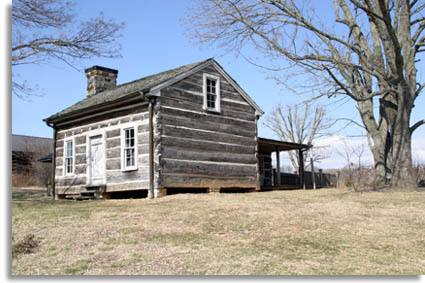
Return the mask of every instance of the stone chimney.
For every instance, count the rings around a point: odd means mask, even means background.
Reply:
[[[103,91],[115,88],[117,83],[117,78],[118,70],[111,69],[95,65],[95,66],[89,68],[85,70],[86,75],[87,79],[87,96],[89,97]]]

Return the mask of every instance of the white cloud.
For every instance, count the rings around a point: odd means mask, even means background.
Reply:
[[[321,147],[326,148],[326,150],[329,154],[329,158],[326,159],[316,166],[323,169],[340,168],[346,166],[347,162],[338,152],[344,153],[346,145],[348,149],[361,148],[363,145],[364,151],[362,157],[362,164],[367,165],[373,164],[373,157],[371,152],[366,138],[351,138],[343,136],[333,136],[317,140],[313,143],[315,147]],[[421,138],[412,140],[412,158],[414,162],[425,163],[425,139]]]
[[[373,157],[368,145],[366,138],[351,138],[343,136],[331,136],[331,137],[320,139],[313,142],[314,147],[318,148],[322,148],[327,152],[328,157],[320,162],[317,167],[325,169],[337,168],[341,168],[347,165],[347,161],[345,157],[347,151],[349,152],[351,157],[351,163],[356,161],[352,159],[358,159],[357,155],[360,155],[362,164],[367,165],[373,164]],[[357,152],[361,152],[362,148],[363,149],[362,153],[355,154],[351,153],[353,150],[357,150]]]
[[[412,156],[413,162],[418,162],[424,164],[425,162],[425,138],[417,138],[412,141]]]
[[[352,138],[344,136],[332,136],[330,137],[324,138],[314,141],[313,144],[316,149],[319,148],[320,153],[329,157],[315,164],[315,168],[328,169],[336,169],[341,168],[347,165],[347,160],[337,152],[344,154],[346,147],[348,150],[357,149],[361,149],[363,146],[364,151],[361,157],[361,163],[364,165],[373,165],[373,156],[371,152],[366,138]],[[412,156],[413,162],[425,163],[425,138],[417,138],[412,141]],[[291,165],[288,155],[283,152],[281,154],[281,166],[283,167]],[[357,158],[354,153],[352,156],[352,162],[357,162]],[[275,165],[275,157],[272,153],[273,165]]]

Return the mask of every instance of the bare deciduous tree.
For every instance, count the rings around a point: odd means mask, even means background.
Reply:
[[[360,191],[360,189],[365,187],[366,181],[364,178],[366,169],[363,163],[363,157],[365,150],[364,145],[362,144],[358,146],[351,146],[347,144],[346,140],[344,140],[344,149],[336,149],[336,152],[344,159],[347,164],[345,168],[346,168],[348,175],[348,179],[346,183],[356,192]]]
[[[331,1],[283,0],[254,0],[250,1],[232,0],[204,0],[198,2],[188,15],[191,37],[198,43],[215,44],[228,50],[239,52],[248,42],[273,62],[286,62],[299,72],[310,74],[321,87],[322,95],[347,97],[355,101],[359,115],[365,127],[378,176],[382,182],[387,182],[394,186],[406,187],[415,185],[410,176],[412,168],[411,140],[412,134],[425,120],[410,124],[410,118],[415,101],[425,86],[417,81],[415,64],[419,54],[425,50],[425,19],[422,15],[425,5],[421,0],[335,0]],[[325,15],[318,15],[313,4],[327,5],[335,12]],[[308,86],[310,79],[303,82]],[[281,67],[273,70],[282,71]]]
[[[76,64],[79,60],[95,57],[103,57],[112,58],[120,55],[119,51],[120,47],[116,40],[120,37],[119,32],[123,27],[124,23],[118,24],[111,20],[105,20],[102,14],[95,18],[85,21],[79,21],[74,10],[75,3],[58,0],[15,0],[12,7],[12,66],[13,70],[12,89],[13,93],[21,98],[36,94],[34,88],[29,86],[25,81],[20,80],[19,76],[15,71],[19,65],[45,63],[53,59],[57,59],[75,68]]]
[[[330,135],[330,129],[334,123],[328,116],[324,107],[320,106],[313,107],[308,103],[304,103],[301,107],[297,104],[292,106],[288,105],[277,105],[266,117],[263,125],[268,128],[281,140],[295,143],[312,144],[315,139]],[[322,148],[313,147],[313,162],[319,162],[327,157]],[[299,156],[297,152],[287,151],[292,165],[294,169],[298,170],[299,166]],[[306,169],[310,166],[309,162],[310,158],[307,158],[308,152],[304,151],[305,169]]]

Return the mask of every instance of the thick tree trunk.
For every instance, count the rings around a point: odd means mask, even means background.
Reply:
[[[377,188],[379,187],[387,184],[389,179],[390,179],[391,171],[387,166],[387,161],[383,147],[373,146],[375,147],[371,147],[372,155],[373,153],[374,162],[375,174],[375,178],[374,183]]]
[[[415,179],[412,175],[412,165],[411,142],[410,119],[411,110],[412,108],[411,101],[407,98],[411,97],[405,93],[407,91],[405,87],[403,93],[398,94],[403,98],[399,99],[397,116],[392,126],[391,145],[390,157],[392,161],[392,169],[393,175],[391,179],[391,185],[394,187],[404,188],[409,189],[416,186]]]
[[[396,152],[391,159],[395,160],[393,167],[393,175],[391,181],[391,185],[394,187],[409,189],[416,187],[415,180],[416,180],[412,174],[413,173],[412,168],[411,142],[411,137],[410,134],[396,136],[394,140],[393,149]]]
[[[385,145],[374,144],[376,145],[371,148],[374,160],[375,173],[376,175],[375,182],[378,187],[385,184],[388,184],[394,187],[410,189],[416,185],[414,182],[415,178],[411,175],[412,173],[411,135],[408,133],[409,129],[408,127],[403,134],[398,133],[393,135],[392,143],[390,146],[389,151],[385,149]]]
[[[373,155],[376,178],[375,179],[375,184],[377,188],[383,185],[388,185],[402,189],[410,189],[416,185],[414,182],[415,178],[411,175],[412,171],[411,138],[411,132],[409,126],[412,103],[409,92],[410,88],[398,85],[392,87],[392,91],[383,96],[380,100],[380,113],[377,124],[372,108],[372,101],[364,101],[358,102],[358,109],[371,140],[369,145]]]

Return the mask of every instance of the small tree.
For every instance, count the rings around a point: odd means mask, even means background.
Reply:
[[[344,139],[344,149],[336,149],[336,151],[345,161],[347,165],[346,166],[347,177],[345,180],[345,186],[350,187],[356,192],[360,191],[363,186],[368,182],[365,179],[366,175],[364,163],[362,159],[365,152],[365,149],[363,143],[359,146],[350,146]]]
[[[417,183],[419,187],[425,187],[425,162],[421,161],[422,160],[418,160],[414,162],[414,177],[416,177],[416,185]]]
[[[124,23],[118,24],[111,20],[105,20],[102,14],[97,17],[87,21],[80,21],[74,11],[75,3],[58,0],[14,0],[12,8],[12,91],[17,97],[24,98],[35,93],[35,89],[29,86],[25,81],[19,80],[16,68],[21,65],[46,63],[52,60],[57,59],[72,67],[76,68],[76,62],[94,57],[102,57],[111,58],[119,56],[120,45],[116,41],[119,36],[118,32],[124,27]]]
[[[297,105],[292,106],[288,105],[283,106],[279,104],[265,118],[264,126],[270,129],[280,140],[298,143],[311,144],[316,139],[330,135],[330,129],[335,122],[329,118],[325,108],[321,106],[312,107],[311,103],[303,103],[301,107]],[[322,148],[313,147],[313,162],[319,162],[327,157]],[[299,156],[297,152],[287,151],[292,165],[297,171],[299,168]],[[307,158],[308,152],[304,151],[305,169],[308,168],[310,158]]]

